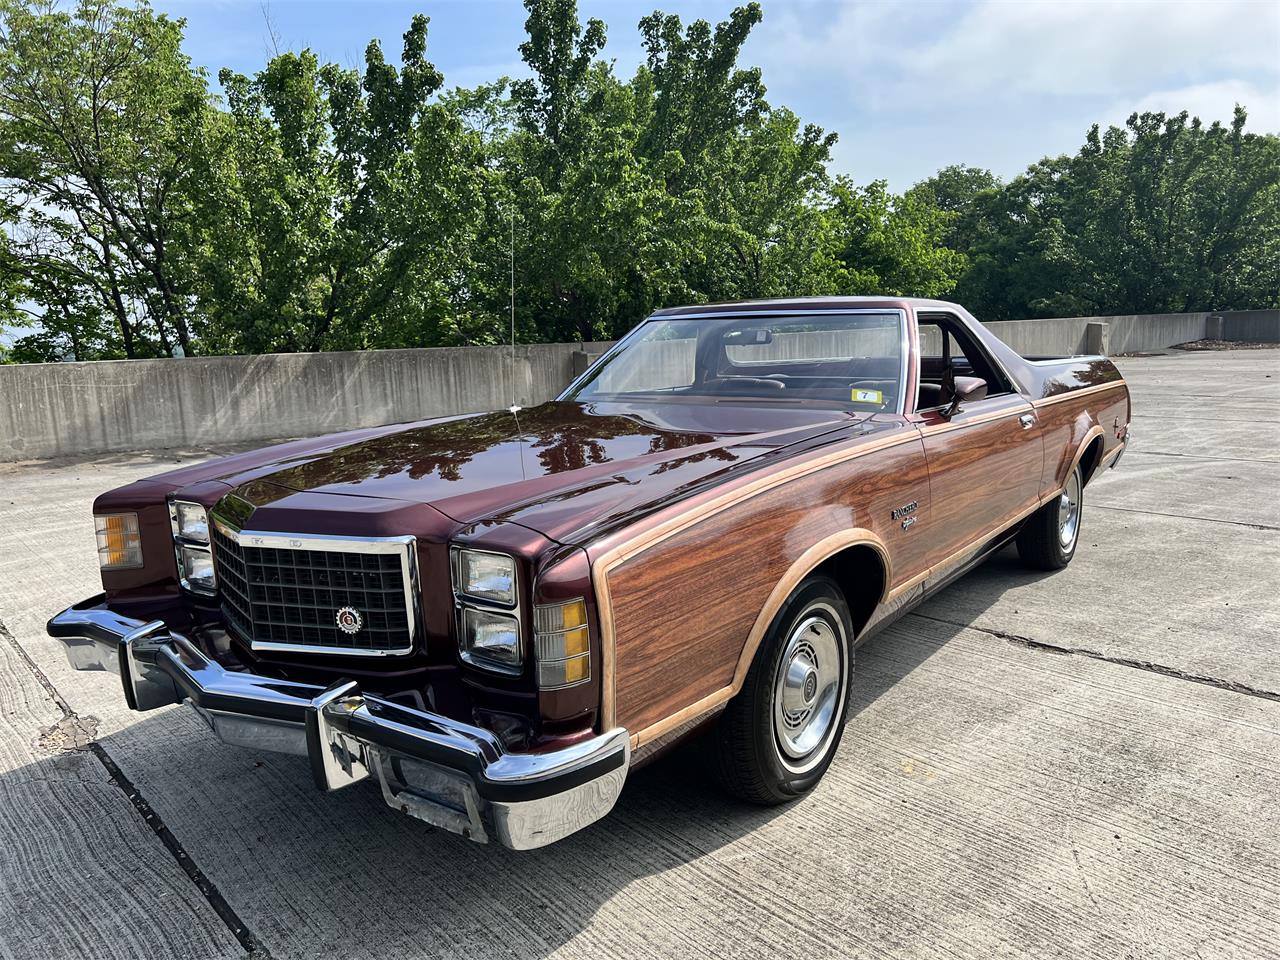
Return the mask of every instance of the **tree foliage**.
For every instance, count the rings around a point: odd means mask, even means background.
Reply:
[[[184,22],[156,14],[143,0],[0,0],[0,324],[21,334],[2,359],[22,361],[494,343],[506,339],[513,294],[521,341],[616,337],[658,306],[749,297],[872,293],[956,297],[987,317],[1268,306],[1280,299],[1280,164],[1276,137],[1246,133],[1243,109],[1228,126],[1157,114],[1135,115],[1124,129],[1092,130],[1076,156],[1046,158],[1006,185],[977,167],[948,167],[902,194],[827,172],[836,136],[769,102],[760,70],[742,64],[742,46],[763,17],[758,2],[737,7],[718,25],[655,11],[637,24],[645,60],[631,77],[620,77],[607,57],[605,24],[579,18],[575,0],[526,0],[525,77],[451,91],[428,55],[428,18],[413,17],[394,62],[372,41],[358,70],[323,63],[309,50],[279,53],[251,76],[221,70],[217,86],[181,52]]]
[[[1159,113],[1132,114],[1124,127],[1092,128],[1077,155],[1043,159],[1002,189],[976,189],[956,208],[961,220],[952,241],[972,262],[955,294],[990,318],[1198,311],[1276,306],[1280,301],[1280,137],[1245,133],[1246,111],[1237,106],[1230,126]]]

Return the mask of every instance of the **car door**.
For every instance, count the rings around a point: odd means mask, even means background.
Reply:
[[[918,317],[921,373],[913,419],[922,436],[930,484],[929,538],[934,559],[926,585],[935,585],[979,552],[992,537],[1038,507],[1039,483],[1043,467],[1043,441],[1034,409],[956,315],[948,313],[923,313]],[[988,382],[986,397],[952,407],[946,384],[954,376],[976,376]]]

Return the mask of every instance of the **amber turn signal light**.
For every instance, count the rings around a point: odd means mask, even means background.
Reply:
[[[106,570],[139,568],[143,565],[141,540],[137,513],[124,513],[94,516],[100,568]]]
[[[564,603],[535,606],[535,644],[537,653],[539,686],[545,690],[573,685],[590,679],[590,641],[585,600],[579,599]]]

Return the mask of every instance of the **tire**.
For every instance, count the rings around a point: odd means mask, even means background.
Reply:
[[[839,745],[847,712],[849,688],[853,672],[853,631],[848,606],[838,585],[826,576],[813,576],[801,583],[780,610],[761,643],[740,692],[729,703],[718,722],[712,741],[720,781],[731,794],[750,803],[772,806],[798,799],[814,787],[826,772]]]
[[[1027,522],[1017,537],[1017,549],[1024,564],[1033,569],[1042,570],[1057,570],[1066,567],[1073,558],[1079,539],[1084,502],[1083,497],[1084,481],[1081,467],[1077,465],[1073,469],[1060,496],[1041,507]]]

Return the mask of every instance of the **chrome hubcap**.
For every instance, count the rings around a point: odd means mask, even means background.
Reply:
[[[1059,499],[1058,515],[1060,534],[1060,544],[1064,550],[1069,550],[1074,544],[1078,534],[1080,517],[1081,488],[1079,470],[1072,471],[1065,488]]]
[[[774,706],[774,729],[782,760],[789,769],[799,773],[821,761],[825,747],[832,737],[845,695],[845,677],[847,670],[840,640],[830,622],[821,616],[811,615],[801,619],[788,638],[775,681]]]

